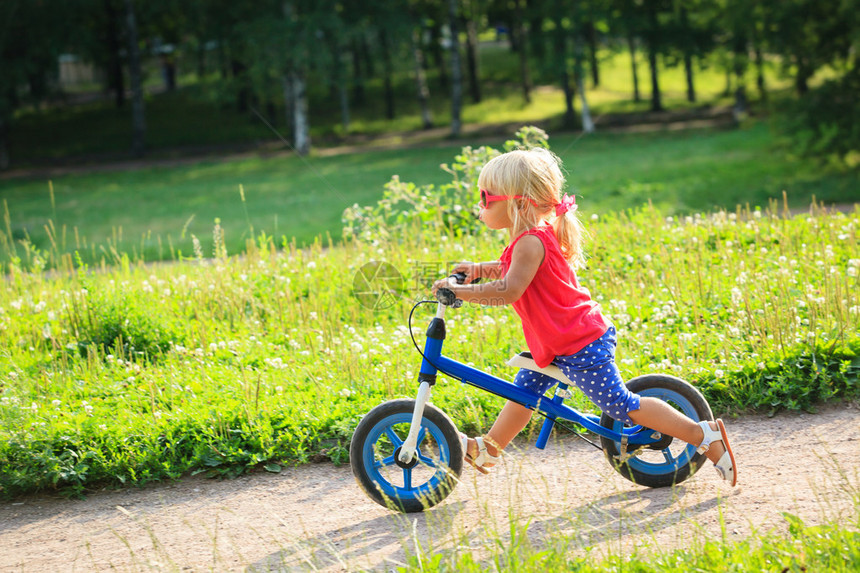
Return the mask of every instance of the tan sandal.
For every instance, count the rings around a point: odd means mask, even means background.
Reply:
[[[489,454],[483,437],[474,437],[478,446],[479,452],[477,457],[473,458],[468,454],[468,438],[465,434],[460,433],[461,444],[464,452],[464,459],[477,470],[485,475],[489,473],[488,468],[484,467],[487,464],[498,464],[501,460],[501,455],[495,456]]]

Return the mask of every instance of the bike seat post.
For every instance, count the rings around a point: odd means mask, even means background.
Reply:
[[[555,423],[555,418],[553,417],[547,416],[543,424],[536,443],[536,447],[539,449],[545,449]],[[562,404],[564,399],[571,396],[568,385],[562,382],[558,382],[556,391],[552,401],[557,404]]]

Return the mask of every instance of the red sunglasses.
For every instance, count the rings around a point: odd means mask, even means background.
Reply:
[[[480,200],[479,205],[484,209],[488,208],[489,204],[494,201],[499,201],[511,199],[520,199],[525,197],[522,195],[494,195],[485,189],[480,189]],[[530,202],[537,208],[537,204],[532,198],[526,198]]]

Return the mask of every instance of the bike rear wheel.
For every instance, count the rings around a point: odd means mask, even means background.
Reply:
[[[456,426],[444,412],[429,404],[425,405],[417,447],[417,458],[404,465],[397,457],[410,429],[415,400],[401,399],[381,404],[365,415],[356,428],[350,444],[350,463],[356,480],[370,498],[381,505],[407,513],[421,511],[437,504],[450,494],[462,470],[464,457]]]
[[[601,436],[601,443],[605,456],[612,466],[624,477],[638,484],[654,488],[671,486],[682,482],[694,474],[702,464],[705,456],[696,452],[696,447],[668,436],[664,436],[657,443],[644,447],[637,455],[624,460],[619,457],[622,447],[621,443]],[[626,383],[629,390],[642,396],[654,397],[666,402],[696,422],[714,419],[710,407],[701,392],[685,381],[669,375],[653,374],[634,378]],[[604,413],[600,420],[601,426],[620,432],[625,425]],[[628,445],[628,453],[638,447]]]

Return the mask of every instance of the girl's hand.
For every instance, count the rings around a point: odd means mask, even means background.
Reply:
[[[432,294],[435,296],[436,292],[441,288],[447,288],[453,291],[460,284],[449,276],[460,272],[466,276],[463,284],[468,284],[477,279],[481,278],[480,273],[480,263],[461,262],[456,264],[451,270],[448,277],[435,281],[431,289]]]
[[[464,284],[469,284],[477,279],[482,278],[480,263],[464,262],[460,262],[453,267],[449,274],[462,273],[466,275]]]
[[[454,280],[447,276],[446,278],[435,281],[431,289],[431,292],[435,298],[437,291],[441,288],[446,288],[453,291],[458,285]],[[456,270],[451,272],[457,272]]]

